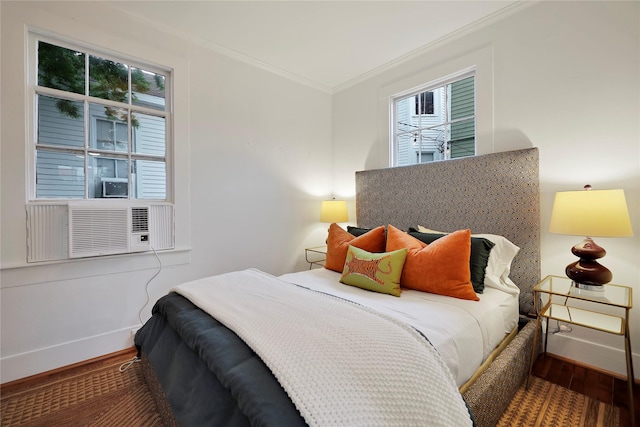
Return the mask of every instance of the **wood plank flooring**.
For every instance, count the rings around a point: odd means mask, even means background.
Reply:
[[[90,370],[98,368],[99,366],[112,364],[115,361],[128,357],[132,358],[136,355],[137,351],[135,347],[131,347],[120,351],[108,354],[56,369],[6,383],[0,384],[0,393],[12,391],[18,388],[34,387],[46,382],[74,374],[86,370]]]
[[[533,368],[533,375],[603,402],[621,407],[621,427],[631,426],[628,409],[627,386],[626,381],[605,373],[550,355],[541,355],[536,361]],[[44,380],[66,375],[75,369],[89,369],[103,363],[107,363],[116,358],[120,358],[124,355],[136,355],[133,348],[75,365],[6,384],[0,386],[0,392],[5,392],[18,387],[26,387],[36,385]],[[634,396],[636,420],[636,426],[640,427],[640,386],[636,384],[634,390]]]
[[[628,407],[629,402],[627,388],[627,382],[610,374],[604,373],[548,354],[539,356],[533,367],[533,375],[605,403],[616,405],[621,408],[621,426],[631,426],[631,422]],[[636,422],[636,426],[640,426],[640,386],[635,383],[634,392],[634,406]]]

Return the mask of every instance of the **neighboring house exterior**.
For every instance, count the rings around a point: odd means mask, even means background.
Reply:
[[[472,76],[433,90],[420,93],[397,101],[396,108],[396,125],[397,165],[407,165],[475,155],[475,102],[474,80]]]
[[[127,122],[110,119],[105,113],[105,107],[97,104],[89,104],[89,148],[111,151],[122,156],[109,157],[103,154],[89,157],[86,173],[89,175],[88,198],[127,198],[128,166],[130,161],[127,157]],[[38,198],[62,198],[75,199],[84,197],[84,158],[54,151],[38,150],[36,163],[37,173],[36,193]],[[56,99],[48,96],[39,96],[38,136],[40,143],[55,145],[61,144],[79,147],[84,146],[84,117],[73,118],[60,112],[56,106]],[[132,198],[165,200],[166,196],[166,180],[165,163],[139,159],[131,161]],[[165,127],[164,118],[143,114],[136,115],[137,126],[132,126],[132,152],[156,155],[164,155],[165,145]],[[147,94],[139,97],[143,99],[150,98],[152,106],[164,103],[164,99]]]

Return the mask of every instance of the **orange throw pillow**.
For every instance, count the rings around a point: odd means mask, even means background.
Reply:
[[[400,281],[401,285],[407,288],[463,299],[478,301],[479,299],[474,290],[470,278],[470,268],[469,263],[471,247],[471,235],[470,230],[459,230],[437,240],[428,245],[389,224],[387,235],[386,250],[388,252],[404,248],[408,249],[407,256]]]
[[[344,266],[349,246],[351,245],[369,252],[380,253],[385,252],[385,230],[384,226],[377,227],[357,237],[354,236],[343,229],[338,225],[334,223],[330,225],[327,241],[327,253],[324,268],[342,273]]]

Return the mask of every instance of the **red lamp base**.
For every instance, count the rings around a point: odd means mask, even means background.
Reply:
[[[600,286],[610,282],[612,279],[612,272],[597,262],[596,260],[606,255],[606,251],[595,243],[591,238],[587,237],[580,243],[572,248],[572,253],[580,258],[580,260],[568,265],[565,270],[566,275],[574,281],[579,284]]]

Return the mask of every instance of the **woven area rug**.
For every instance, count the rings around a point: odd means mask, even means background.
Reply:
[[[2,392],[1,400],[1,426],[122,426],[163,427],[158,410],[143,377],[139,363],[135,363],[121,373],[118,369],[123,362],[112,362],[108,365],[96,368],[76,370],[72,375],[59,377],[28,387]]]
[[[499,427],[527,426],[590,427],[619,427],[620,411],[616,406],[603,403],[550,382],[531,376],[529,390],[525,390],[524,383],[518,391],[498,423]]]
[[[69,374],[46,380],[34,385],[3,392],[0,400],[1,426],[24,426],[28,427],[43,426],[115,426],[164,427],[158,410],[143,376],[140,363],[135,363],[121,373],[118,369],[126,359],[95,367],[78,369]],[[620,410],[612,405],[608,405],[536,377],[531,377],[529,390],[521,387],[498,423],[499,427],[529,426],[580,427],[619,427]]]

